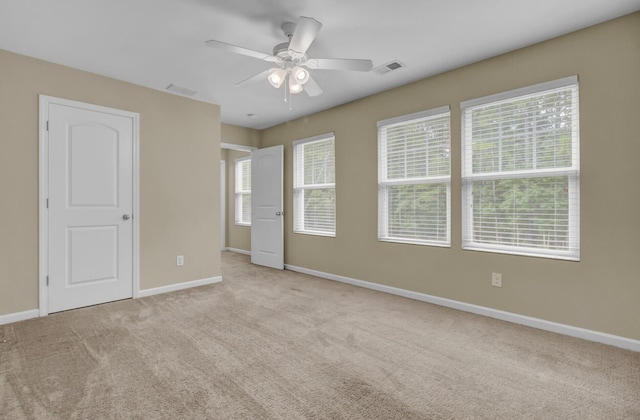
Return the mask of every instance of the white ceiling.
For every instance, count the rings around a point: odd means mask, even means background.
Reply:
[[[221,105],[222,122],[262,129],[458,67],[640,10],[640,0],[320,0],[0,0],[0,48],[164,91],[172,83],[197,91],[195,99]],[[323,23],[322,29],[308,51],[308,56],[322,58],[371,58],[375,67],[397,59],[408,66],[382,76],[372,73],[313,70],[311,74],[324,91],[323,95],[312,98],[303,93],[293,96],[293,110],[284,101],[283,89],[276,90],[265,81],[235,88],[234,84],[271,67],[267,62],[206,47],[204,41],[214,39],[267,53],[286,39],[280,28],[284,21],[296,21],[299,16],[313,17]]]

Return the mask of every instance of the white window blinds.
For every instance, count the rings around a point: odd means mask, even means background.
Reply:
[[[579,255],[579,125],[577,76],[462,103],[463,164],[462,168],[463,190],[463,248],[577,260]]]
[[[236,177],[235,178],[235,223],[241,225],[251,225],[251,158],[241,158],[235,160]]]
[[[450,246],[450,111],[448,106],[424,112],[378,122],[379,204],[379,223],[378,236],[380,240],[431,245]]]
[[[328,236],[335,236],[336,229],[335,190],[335,160],[334,137],[333,133],[323,135],[297,141],[293,143],[294,165],[294,232]]]

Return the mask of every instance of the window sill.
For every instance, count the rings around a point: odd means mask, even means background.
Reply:
[[[330,237],[336,237],[335,233],[320,232],[314,231],[294,231],[295,234],[299,234],[315,236]]]
[[[445,248],[451,248],[451,243],[446,243],[427,241],[414,240],[399,238],[380,238],[379,236],[378,241],[383,242],[395,243],[415,245],[428,246],[438,247]]]
[[[537,252],[530,250],[507,249],[473,245],[466,245],[461,248],[465,251],[473,251],[493,253],[520,256],[558,260],[578,262],[580,261],[580,257],[566,253],[565,254],[548,252],[548,253]]]

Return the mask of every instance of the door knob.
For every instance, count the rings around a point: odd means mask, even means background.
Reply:
[[[129,214],[125,214],[121,217],[125,220],[131,219],[130,218],[131,216]]]

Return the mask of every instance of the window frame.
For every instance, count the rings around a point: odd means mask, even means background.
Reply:
[[[249,174],[251,174],[251,156],[248,156],[235,159],[235,224],[239,226],[251,226],[251,220],[245,221],[243,219],[243,198],[247,195],[251,196],[251,187],[247,190],[242,188],[243,180],[243,165],[248,165],[249,170]],[[249,209],[249,215],[251,219],[251,209]],[[248,185],[252,185],[250,181]]]
[[[436,108],[388,119],[382,120],[377,122],[378,132],[378,241],[385,242],[441,247],[451,247],[451,107],[447,105]],[[416,120],[434,118],[445,115],[449,122],[449,175],[429,176],[388,180],[388,164],[382,160],[387,152],[382,149],[387,145],[386,129],[395,126],[405,123],[412,123]],[[446,241],[439,241],[393,236],[389,235],[389,215],[387,210],[388,194],[388,187],[400,185],[416,185],[439,184],[446,184]]]
[[[329,237],[336,237],[337,227],[337,207],[335,197],[336,192],[335,171],[335,161],[336,157],[335,148],[335,134],[332,132],[293,141],[292,145],[293,151],[293,232],[297,234],[302,234]],[[331,139],[333,145],[334,169],[333,183],[310,184],[304,185],[304,151],[300,152],[301,148],[308,144],[324,142]],[[334,189],[333,231],[314,230],[310,229],[304,229],[305,224],[304,197],[304,191],[315,189]]]
[[[580,260],[580,142],[579,83],[577,75],[563,78],[462,102],[460,106],[461,128],[461,148],[462,210],[462,249],[467,250],[576,261]],[[572,108],[574,109],[571,133],[571,166],[541,169],[530,169],[499,172],[472,173],[472,138],[467,132],[467,113],[479,106],[520,100],[528,96],[541,96],[550,91],[563,88],[572,89]],[[567,251],[554,249],[483,243],[474,241],[473,234],[474,229],[473,194],[473,181],[529,179],[552,177],[567,176],[568,182],[568,237],[569,243]]]

